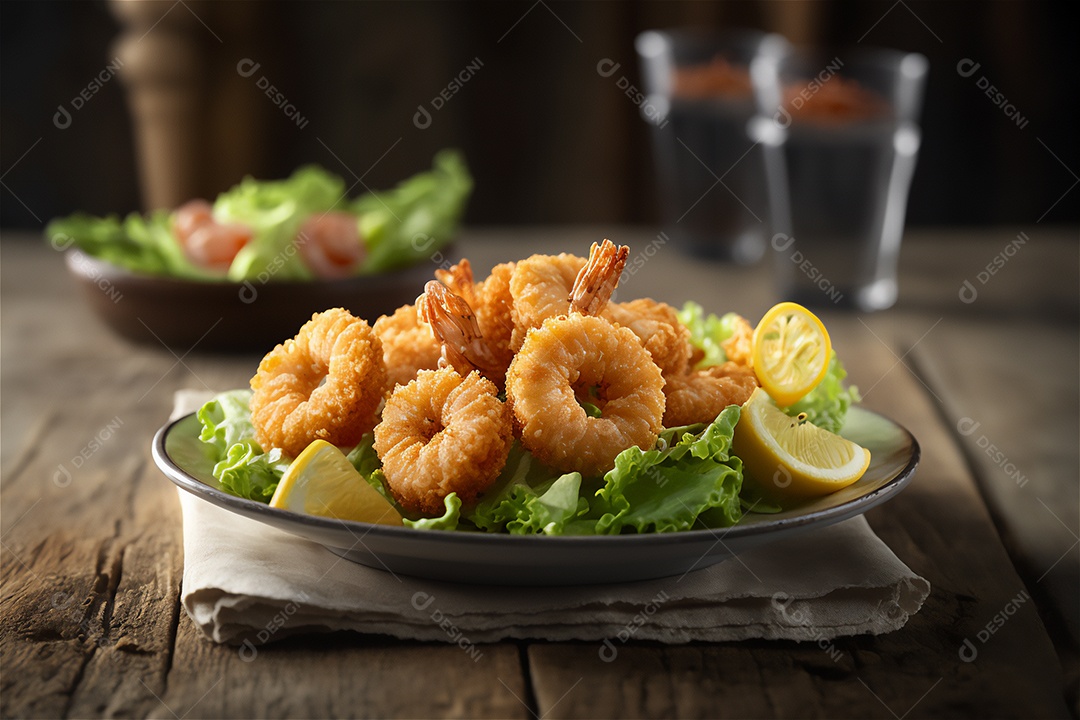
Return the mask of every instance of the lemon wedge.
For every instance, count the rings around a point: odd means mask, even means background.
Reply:
[[[315,440],[302,451],[285,472],[269,504],[273,507],[306,514],[345,520],[402,526],[402,516],[378,491],[367,482],[337,447],[323,440]]]
[[[797,303],[783,302],[772,307],[763,317],[754,330],[752,341],[752,364],[759,381],[768,394],[782,407],[790,406],[810,392],[822,379],[827,371],[831,353],[831,341],[823,324],[813,313]]]
[[[812,424],[787,415],[772,404],[759,387],[745,403],[733,437],[732,452],[743,460],[745,478],[754,483],[768,496],[779,501],[803,499],[835,492],[855,482],[865,473],[871,458],[870,451],[857,444]]]

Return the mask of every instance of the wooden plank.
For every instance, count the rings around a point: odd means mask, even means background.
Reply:
[[[883,315],[867,320],[868,328],[853,318],[837,315],[825,319],[848,361],[853,381],[867,391],[866,406],[888,414],[913,431],[922,443],[923,462],[913,484],[896,499],[867,515],[872,525],[902,560],[931,582],[933,590],[923,609],[902,630],[883,636],[838,639],[824,649],[812,643],[765,642],[674,647],[631,643],[620,649],[615,662],[603,663],[596,645],[536,644],[528,653],[540,715],[547,717],[625,716],[630,717],[882,717],[943,715],[1057,717],[1066,713],[1061,693],[1061,672],[1050,641],[1032,602],[1021,601],[1003,626],[983,644],[977,634],[1025,590],[1006,555],[962,457],[920,383],[897,361],[914,341],[903,320]],[[975,662],[963,662],[959,653],[967,638],[976,646]]]

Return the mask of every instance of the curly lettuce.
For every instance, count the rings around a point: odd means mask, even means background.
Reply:
[[[733,335],[739,315],[735,313],[728,313],[720,317],[710,313],[706,314],[702,306],[689,300],[677,314],[679,321],[690,330],[690,343],[704,353],[704,357],[696,364],[699,368],[722,364],[727,361],[727,356],[721,344]]]
[[[291,460],[277,448],[265,453],[254,439],[254,432],[249,409],[251,390],[235,390],[219,394],[202,406],[197,412],[197,417],[202,424],[200,439],[215,450],[217,461],[212,471],[222,488],[231,494],[265,503],[269,502]]]
[[[462,154],[448,149],[435,156],[432,169],[407,179],[388,192],[370,192],[350,201],[344,179],[315,165],[301,167],[285,180],[259,180],[250,176],[217,197],[213,205],[213,217],[221,223],[240,223],[252,229],[252,239],[238,253],[223,276],[191,263],[172,231],[173,212],[159,210],[146,217],[134,213],[123,219],[114,215],[102,218],[80,213],[51,221],[46,229],[47,240],[58,249],[75,246],[92,256],[139,273],[205,281],[303,281],[315,278],[295,243],[300,227],[309,217],[331,211],[354,214],[367,253],[356,274],[387,272],[428,260],[454,237],[472,189],[472,180]]]
[[[731,441],[740,413],[740,407],[728,406],[710,425],[667,429],[662,433],[655,448],[647,451],[632,446],[617,456],[615,467],[605,475],[605,485],[596,493],[606,511],[597,523],[597,533],[616,534],[630,528],[639,532],[666,532],[690,529],[697,522],[709,527],[723,527],[735,524],[742,516],[739,495],[742,485],[742,461],[731,454]]]

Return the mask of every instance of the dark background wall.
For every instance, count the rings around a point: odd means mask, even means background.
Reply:
[[[1080,164],[1076,130],[1080,107],[1080,51],[1073,7],[1049,2],[922,2],[918,0],[787,2],[438,2],[173,3],[160,3],[161,16],[185,17],[205,56],[208,126],[198,193],[210,197],[249,173],[264,177],[283,176],[302,163],[318,162],[347,176],[355,172],[369,187],[383,187],[426,167],[441,146],[462,147],[478,182],[467,220],[471,223],[657,222],[658,214],[646,127],[633,103],[595,67],[603,57],[621,63],[620,73],[639,83],[633,38],[644,29],[683,26],[760,28],[782,32],[795,42],[830,46],[875,45],[922,52],[931,62],[923,120],[924,140],[909,205],[908,224],[966,224],[1080,220],[1080,189],[1072,189]],[[135,148],[123,84],[117,77],[103,84],[62,130],[53,119],[111,61],[120,25],[105,2],[4,2],[0,7],[0,226],[35,228],[54,216],[82,210],[101,214],[141,208]],[[482,65],[422,130],[412,122],[419,104],[427,105],[469,63]],[[982,75],[994,83],[1027,122],[1021,129],[977,87]],[[269,78],[306,121],[301,128],[255,86],[259,76]],[[235,66],[245,57],[261,64],[255,77],[240,79]],[[956,64],[967,57],[981,64],[975,76],[962,77]],[[241,118],[222,111],[235,103],[249,109]]]

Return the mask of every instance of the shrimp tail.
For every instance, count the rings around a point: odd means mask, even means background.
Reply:
[[[474,369],[500,385],[505,381],[505,372],[482,335],[475,315],[470,305],[462,298],[452,292],[441,282],[433,280],[425,284],[425,294],[418,299],[420,317],[429,324],[435,337],[442,344],[442,359],[439,366],[449,365],[465,376]]]
[[[586,315],[599,315],[611,297],[619,281],[629,255],[629,246],[616,246],[606,238],[601,245],[592,244],[588,261],[577,276],[569,298],[571,311]]]

